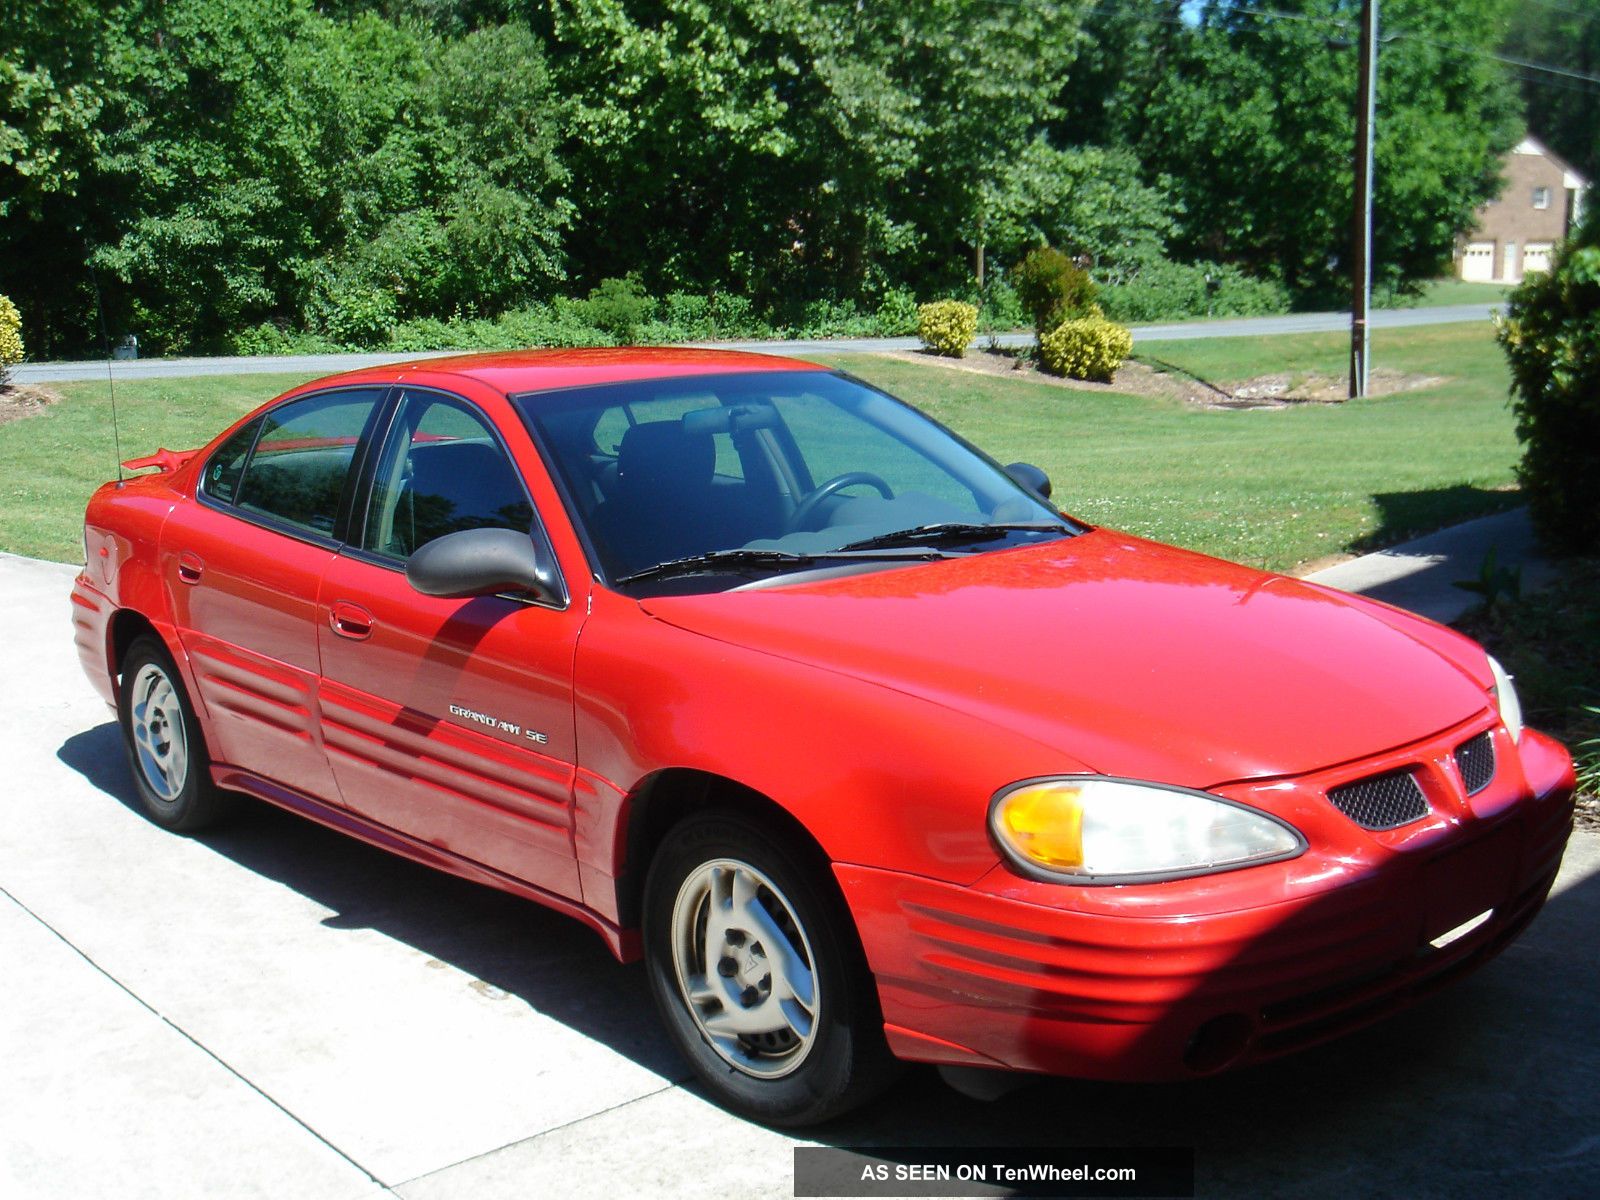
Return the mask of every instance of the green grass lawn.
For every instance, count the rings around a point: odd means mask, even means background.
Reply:
[[[81,524],[86,499],[98,484],[115,477],[117,460],[106,380],[50,385],[63,399],[40,414],[0,425],[0,550],[58,561],[81,561]],[[185,449],[204,444],[242,413],[309,377],[304,375],[242,375],[127,381],[116,385],[122,459],[141,456],[158,448]]]
[[[1340,551],[1367,549],[1517,503],[1509,488],[1518,452],[1506,403],[1507,371],[1487,325],[1465,324],[1380,332],[1375,338],[1374,365],[1446,378],[1429,389],[1342,405],[1213,412],[1171,401],[1075,391],[1033,382],[863,355],[820,356],[915,403],[1000,459],[1034,461],[1051,473],[1058,503],[1085,519],[1280,570]],[[95,485],[113,476],[115,457],[104,381],[57,385],[63,401],[35,416],[0,426],[0,550],[75,562],[83,504]],[[200,445],[237,415],[305,378],[257,375],[135,381],[117,387],[123,457]],[[1274,371],[1331,374],[1342,370],[1346,351],[1342,334],[1140,344],[1139,355],[1223,384]]]
[[[1374,339],[1374,364],[1446,379],[1435,387],[1339,405],[1220,411],[1164,400],[1072,391],[1042,383],[979,375],[889,359],[834,358],[836,364],[920,406],[1003,461],[1032,460],[1051,474],[1057,503],[1082,518],[1280,571],[1335,553],[1364,551],[1466,518],[1514,506],[1513,469],[1519,454],[1506,397],[1507,369],[1486,322],[1378,332]],[[1348,343],[1342,334],[1140,343],[1137,355],[1222,384],[1271,372],[1335,374],[1343,369]]]
[[[1393,307],[1410,309],[1440,307],[1471,304],[1480,302],[1488,306],[1504,301],[1512,289],[1511,285],[1465,281],[1455,278],[1446,278],[1429,282],[1419,296],[1405,298]]]

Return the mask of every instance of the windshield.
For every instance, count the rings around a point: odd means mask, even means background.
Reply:
[[[824,371],[767,371],[624,383],[518,396],[513,400],[546,451],[607,580],[618,587],[648,576],[656,592],[665,578],[679,579],[669,590],[719,590],[762,576],[854,560],[877,565],[976,552],[1066,535],[1076,528],[985,456],[915,409],[846,376]]]

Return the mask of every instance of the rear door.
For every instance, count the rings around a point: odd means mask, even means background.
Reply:
[[[320,603],[322,736],[347,807],[375,821],[563,896],[580,895],[572,841],[575,742],[571,666],[585,611],[568,603],[547,606],[504,595],[453,600],[424,596],[410,587],[403,571],[409,554],[432,539],[463,528],[500,527],[544,537],[525,484],[501,434],[483,412],[460,396],[414,387],[401,393],[386,437],[371,470],[370,497],[350,525],[349,544],[326,569]]]
[[[162,533],[162,569],[174,604],[179,638],[190,658],[200,698],[211,716],[212,758],[335,804],[339,794],[323,752],[314,698],[318,670],[317,599],[323,576],[335,557],[338,535],[352,497],[353,468],[382,404],[386,388],[339,389],[300,397],[273,408],[227,440],[204,466],[196,503],[177,506]]]

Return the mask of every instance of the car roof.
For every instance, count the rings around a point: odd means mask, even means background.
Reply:
[[[821,365],[797,359],[743,351],[676,347],[622,347],[612,348],[525,350],[448,356],[361,369],[318,380],[314,386],[409,382],[443,384],[453,377],[473,379],[507,395],[640,380],[733,373],[829,370]]]

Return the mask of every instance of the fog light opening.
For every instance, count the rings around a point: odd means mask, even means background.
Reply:
[[[1245,1015],[1235,1013],[1212,1018],[1201,1025],[1191,1038],[1184,1055],[1184,1062],[1192,1071],[1207,1073],[1221,1070],[1239,1058],[1248,1047],[1253,1035],[1253,1025]]]

